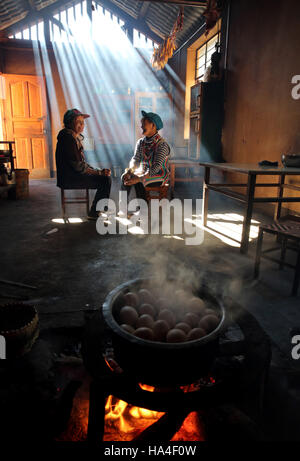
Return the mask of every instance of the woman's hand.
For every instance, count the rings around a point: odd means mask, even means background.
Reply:
[[[131,177],[127,179],[128,178],[124,179],[124,184],[130,186],[138,183],[142,180],[139,179],[141,178],[135,175],[132,175]]]

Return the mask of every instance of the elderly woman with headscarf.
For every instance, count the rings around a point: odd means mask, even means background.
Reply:
[[[156,113],[141,111],[142,115],[141,123],[141,127],[143,135],[137,142],[134,154],[129,163],[129,168],[126,169],[121,178],[121,190],[127,191],[128,196],[132,187],[135,187],[136,194],[137,198],[146,200],[146,192],[145,188],[147,185],[156,186],[160,186],[168,183],[170,172],[169,167],[170,147],[166,140],[159,135],[158,131],[163,128],[163,122],[160,116]]]
[[[82,134],[85,124],[84,120],[90,116],[83,113],[76,109],[70,109],[64,115],[64,127],[59,133],[57,137],[56,157],[57,173],[57,186],[63,188],[68,188],[97,189],[91,208],[88,215],[89,219],[97,219],[98,215],[96,208],[97,202],[101,199],[109,197],[111,185],[110,170],[106,169],[101,170],[93,167],[86,162],[82,142],[84,138]]]

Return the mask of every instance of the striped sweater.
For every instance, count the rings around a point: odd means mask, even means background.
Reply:
[[[150,138],[144,137],[138,140],[136,146],[134,155],[132,159],[138,167],[139,166],[143,174],[149,174],[149,176],[143,180],[145,186],[158,181],[162,181],[164,184],[168,182],[170,173],[169,168],[169,162],[170,148],[167,142],[157,133]]]

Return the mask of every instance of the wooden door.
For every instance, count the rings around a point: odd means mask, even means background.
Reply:
[[[46,99],[45,86],[43,78],[34,76],[29,76],[5,74],[6,97],[4,101],[4,135],[7,140],[15,140],[16,162],[16,168],[23,168],[30,169],[30,178],[45,178],[50,176],[48,145],[46,128],[47,124]]]
[[[150,92],[135,92],[135,135],[136,141],[143,136],[141,129],[141,123],[140,121],[142,117],[141,112],[143,109],[146,112],[152,112],[156,113],[160,116],[163,121],[164,127],[160,132],[161,136],[165,138],[167,142],[172,143],[172,118],[171,101],[171,97],[164,93]]]

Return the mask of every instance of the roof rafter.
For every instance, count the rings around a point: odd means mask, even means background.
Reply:
[[[37,10],[35,5],[34,0],[25,0],[25,4],[26,4],[30,12],[31,11],[35,11]]]
[[[137,1],[145,3],[147,2],[171,4],[177,4],[183,6],[189,6],[198,7],[202,7],[202,8],[207,6],[207,1],[195,0],[137,0]]]
[[[146,14],[149,9],[150,5],[150,2],[148,1],[144,1],[139,13],[138,19],[144,18]]]
[[[10,26],[4,29],[8,34],[12,34],[16,33],[21,29],[28,27],[34,24],[38,21],[46,20],[51,19],[51,17],[60,11],[64,7],[70,6],[76,2],[68,0],[63,1],[53,3],[46,7],[39,10],[32,10],[27,14],[25,18]]]
[[[94,0],[98,5],[102,6],[125,21],[125,23],[146,35],[149,38],[155,42],[160,43],[162,42],[163,37],[152,31],[144,19],[136,19],[127,13],[109,0]]]

